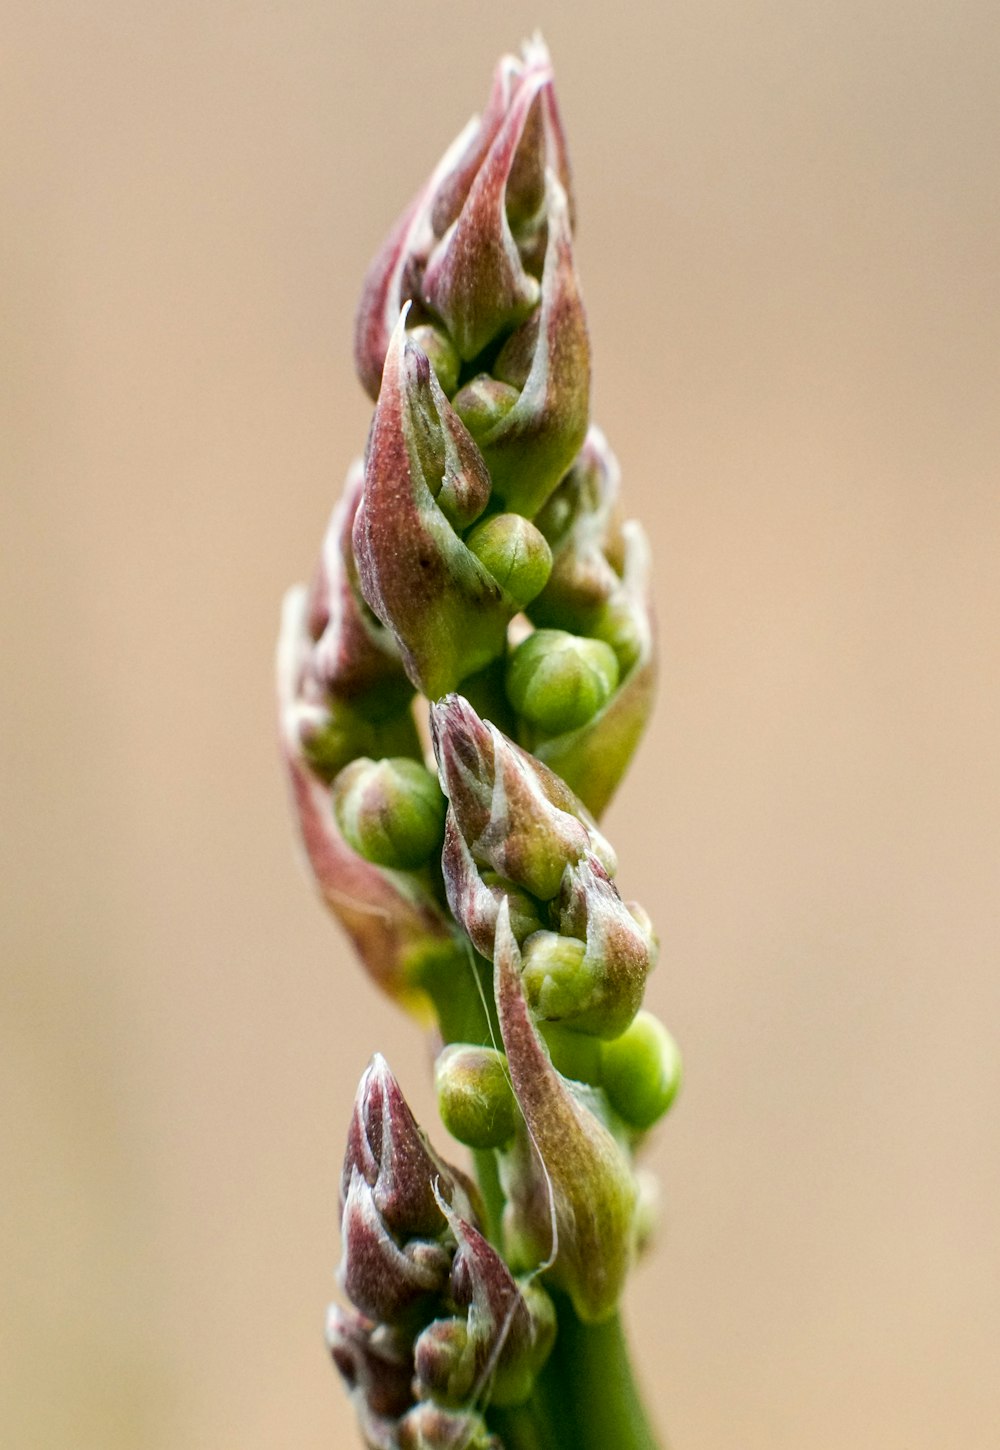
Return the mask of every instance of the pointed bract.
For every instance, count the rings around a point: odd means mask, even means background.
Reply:
[[[491,483],[477,446],[445,397],[423,352],[406,337],[402,315],[391,341],[366,455],[364,495],[355,519],[353,537],[361,589],[370,608],[396,635],[409,679],[432,700],[503,653],[508,622],[518,607],[455,531],[471,524],[487,506]]]
[[[446,1227],[446,1218],[440,1204],[442,1200],[471,1217],[476,1193],[465,1176],[439,1157],[416,1122],[397,1081],[383,1056],[376,1052],[362,1076],[355,1099],[341,1179],[341,1192],[345,1203],[355,1171],[371,1190],[376,1209],[394,1233],[402,1237],[438,1237]]]
[[[477,172],[461,210],[430,257],[422,280],[421,293],[425,304],[444,321],[463,359],[473,359],[497,334],[516,325],[533,309],[539,298],[539,282],[525,270],[507,216],[506,200],[507,184],[529,113],[542,83],[542,74],[535,73],[519,87],[492,143]]]
[[[543,42],[537,37],[524,45],[522,57],[504,56],[497,66],[488,104],[481,118],[473,118],[450,146],[430,178],[390,232],[366,274],[355,326],[355,360],[360,379],[373,400],[377,396],[390,337],[404,303],[418,304],[409,322],[417,329],[429,319],[424,300],[425,272],[430,272],[425,295],[440,317],[451,319],[467,350],[492,325],[498,311],[508,326],[538,293],[537,277],[542,271],[547,239],[546,173],[551,171],[566,194],[571,224],[573,210],[570,175],[565,137],[555,95],[551,63]],[[489,276],[500,291],[492,296],[484,282]]]
[[[521,955],[510,929],[506,906],[501,906],[496,932],[495,977],[496,1004],[513,1087],[525,1119],[528,1138],[513,1172],[506,1175],[510,1229],[516,1241],[533,1246],[540,1263],[555,1253],[548,1277],[571,1297],[576,1313],[585,1322],[596,1322],[614,1313],[633,1254],[636,1184],[625,1152],[604,1124],[581,1100],[582,1088],[573,1093],[554,1068],[529,1013],[520,978]]]
[[[557,178],[548,175],[547,242],[538,313],[506,345],[496,364],[496,377],[521,387],[518,400],[479,441],[496,492],[508,508],[531,517],[541,508],[571,464],[586,436],[589,406],[590,356],[587,328],[573,258],[567,198]]]
[[[355,1307],[375,1322],[391,1324],[407,1320],[415,1308],[443,1292],[448,1280],[451,1255],[447,1248],[433,1241],[415,1238],[401,1248],[376,1204],[374,1193],[357,1169],[353,1169],[343,1204],[341,1223],[343,1253],[338,1279],[344,1292]]]

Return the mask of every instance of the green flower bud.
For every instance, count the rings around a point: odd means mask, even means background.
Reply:
[[[339,699],[325,699],[311,671],[313,637],[308,627],[307,591],[297,587],[286,596],[278,661],[281,742],[302,846],[321,897],[346,930],[371,978],[404,1007],[426,1017],[429,1004],[420,983],[434,964],[439,972],[461,970],[466,957],[453,925],[440,905],[431,881],[417,875],[388,872],[366,860],[347,844],[336,822],[330,781],[355,755],[402,756],[420,753],[413,718],[408,709],[395,719],[401,734],[386,748],[389,722],[368,726],[359,711]],[[351,726],[340,731],[345,715],[351,716]]]
[[[647,1130],[667,1112],[678,1092],[683,1077],[679,1050],[674,1040],[662,1023],[650,1012],[641,1010],[623,1034],[605,1045],[602,1075],[602,1083],[611,1105],[629,1125],[639,1130]]]
[[[428,358],[444,393],[450,396],[457,386],[461,365],[461,361],[451,340],[443,330],[429,323],[421,323],[407,330],[408,335]]]
[[[456,412],[474,439],[478,440],[484,437],[511,411],[520,396],[519,389],[486,374],[480,374],[453,396],[452,404]]]
[[[464,1145],[477,1149],[498,1148],[513,1137],[520,1116],[508,1077],[505,1057],[495,1049],[464,1044],[454,1044],[444,1049],[435,1064],[435,1085],[441,1118],[450,1134]]]
[[[576,1016],[593,995],[593,973],[586,962],[586,947],[585,942],[549,931],[539,931],[525,941],[522,949],[523,955],[522,983],[528,1002],[537,1018],[549,1021],[558,1021]]]
[[[476,524],[465,538],[466,547],[475,555],[520,609],[529,603],[544,587],[551,568],[552,554],[541,532],[520,515],[506,513],[492,516]]]
[[[397,757],[375,761],[362,756],[343,769],[334,782],[333,793],[336,821],[348,844],[369,862],[389,868],[411,870],[421,866],[442,843],[446,802],[434,775],[416,760]]]
[[[527,637],[512,654],[508,666],[506,680],[508,696],[518,713],[546,734],[559,734],[582,725],[596,714],[609,700],[618,683],[619,667],[614,650],[606,643],[557,630],[539,629]]]

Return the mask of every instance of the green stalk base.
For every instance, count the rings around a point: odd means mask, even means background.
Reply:
[[[487,1421],[504,1442],[505,1450],[665,1450],[654,1433],[640,1399],[621,1322],[618,1315],[598,1325],[584,1325],[579,1321],[568,1299],[554,1293],[558,1319],[558,1333],[555,1348],[528,1403],[513,1410],[488,1412]]]

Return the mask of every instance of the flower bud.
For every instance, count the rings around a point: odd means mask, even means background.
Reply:
[[[496,514],[476,524],[465,538],[466,545],[496,580],[520,609],[528,604],[543,588],[551,567],[551,552],[543,536],[528,520],[517,514]]]
[[[419,1127],[385,1058],[376,1052],[362,1076],[355,1099],[342,1173],[341,1190],[345,1200],[355,1171],[371,1189],[376,1210],[397,1236],[438,1237],[447,1225],[440,1202],[455,1203],[463,1216],[474,1217],[473,1198],[475,1191],[463,1174],[440,1159]]]
[[[602,1084],[612,1107],[633,1128],[643,1132],[652,1127],[670,1108],[681,1084],[682,1066],[678,1046],[662,1023],[650,1012],[641,1010],[621,1036],[605,1044],[602,1067]]]
[[[442,787],[449,799],[449,813],[476,866],[491,869],[540,900],[550,900],[557,894],[566,865],[593,851],[613,870],[615,856],[576,798],[559,779],[477,714],[463,697],[452,694],[431,707],[431,731]],[[446,868],[446,885],[453,910],[460,914],[462,904],[460,888],[452,899],[452,885]]]
[[[451,1255],[440,1243],[415,1238],[401,1249],[376,1205],[374,1194],[357,1169],[353,1169],[343,1207],[341,1227],[343,1255],[338,1277],[342,1288],[353,1305],[372,1320],[382,1323],[396,1323],[407,1319],[422,1306],[444,1290],[448,1280]]]
[[[345,1383],[358,1414],[366,1444],[390,1450],[396,1420],[412,1406],[413,1354],[406,1337],[389,1326],[374,1324],[357,1313],[332,1304],[327,1316],[326,1337],[332,1358]]]
[[[521,955],[510,929],[507,909],[502,904],[496,927],[495,988],[498,1015],[514,1091],[525,1119],[526,1134],[504,1165],[503,1181],[508,1194],[507,1226],[514,1244],[538,1263],[554,1257],[549,1276],[571,1297],[577,1314],[584,1322],[596,1322],[610,1315],[617,1304],[632,1256],[636,1185],[624,1150],[588,1104],[589,1089],[576,1085],[573,1089],[558,1075],[532,1022],[521,981]]]
[[[623,528],[626,550],[621,590],[607,609],[626,610],[630,622],[627,648],[622,655],[633,662],[606,704],[586,724],[536,743],[537,755],[575,789],[588,808],[599,815],[606,808],[631,759],[649,716],[655,691],[656,669],[649,585],[649,551],[644,532],[638,524],[630,521]]]
[[[454,1044],[445,1048],[437,1059],[435,1067],[435,1086],[441,1119],[450,1134],[464,1145],[477,1149],[500,1147],[513,1137],[519,1118],[519,1111],[511,1088],[503,1055],[494,1049],[465,1044]]]
[[[376,761],[360,757],[339,773],[334,784],[334,810],[339,828],[349,844],[368,861],[392,869],[417,869],[441,846],[446,803],[435,776],[420,763],[412,759],[393,758]]]
[[[539,931],[525,941],[522,948],[522,984],[529,1004],[536,1018],[558,1022],[578,1015],[582,1005],[588,1002],[593,992],[591,973],[585,961],[586,947],[584,942],[573,937],[565,937],[551,931]]]
[[[456,393],[452,401],[456,412],[476,441],[490,432],[511,409],[518,400],[519,389],[486,374],[480,374]]]
[[[517,324],[535,307],[539,296],[539,282],[525,270],[506,213],[507,184],[530,110],[546,77],[541,70],[527,76],[512,98],[511,104],[472,184],[459,214],[429,258],[420,288],[423,301],[443,320],[463,359],[474,358],[493,338]]]
[[[592,425],[576,462],[535,520],[553,551],[553,568],[546,586],[531,604],[528,612],[536,626],[569,630],[605,642],[615,651],[620,679],[609,700],[589,721],[573,730],[534,743],[535,752],[566,778],[591,810],[602,813],[636,748],[651,707],[655,680],[655,661],[650,598],[648,548],[641,526],[631,521],[621,525],[618,516],[619,467],[600,430]]]
[[[466,1346],[474,1352],[476,1397],[504,1406],[522,1403],[530,1395],[536,1377],[551,1350],[555,1335],[555,1314],[550,1299],[541,1286],[526,1289],[514,1279],[499,1253],[474,1226],[449,1210],[449,1223],[458,1246],[454,1258],[449,1289],[452,1302],[459,1308],[466,1308]],[[445,1370],[446,1355],[442,1355],[439,1341],[433,1338],[436,1354],[431,1357],[430,1372]],[[418,1340],[415,1357],[418,1382],[422,1377],[421,1346]],[[456,1382],[465,1368],[456,1361],[451,1369]],[[435,1394],[433,1383],[426,1386]]]
[[[361,590],[370,608],[396,636],[407,675],[431,700],[503,654],[507,624],[518,607],[458,536],[484,511],[490,496],[490,478],[476,444],[449,403],[425,355],[405,334],[405,313],[401,315],[389,347],[366,457],[364,494],[354,521],[353,539]]]
[[[429,1402],[416,1405],[398,1423],[394,1450],[503,1450],[501,1442],[490,1434],[481,1415],[471,1410],[448,1410]]]
[[[414,1345],[414,1366],[416,1378],[421,1391],[436,1401],[452,1405],[461,1405],[471,1399],[476,1386],[477,1368],[475,1345],[470,1341],[466,1319],[449,1318],[435,1320],[422,1331]]]
[[[609,644],[556,630],[540,629],[527,636],[511,655],[507,670],[506,683],[508,696],[516,711],[545,735],[553,735],[574,729],[590,720],[609,700],[618,682],[618,661]]]
[[[596,857],[591,856],[566,870],[558,902],[558,923],[562,936],[585,944],[574,977],[566,966],[550,990],[554,1004],[565,1009],[559,1014],[566,1026],[605,1038],[615,1038],[625,1030],[641,1004],[646,978],[656,960],[656,943],[646,914],[639,909],[635,913],[624,903],[610,877]]]

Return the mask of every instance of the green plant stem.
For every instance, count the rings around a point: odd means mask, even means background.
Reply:
[[[576,1424],[575,1450],[603,1450],[613,1446],[617,1450],[661,1450],[641,1401],[621,1320],[618,1314],[598,1325],[583,1325],[576,1316],[569,1301],[559,1297],[557,1302],[559,1329],[554,1356],[564,1403],[571,1405]]]
[[[505,1199],[500,1183],[496,1151],[489,1149],[472,1151],[476,1177],[482,1194],[485,1213],[485,1228],[487,1236],[495,1246],[501,1247],[501,1235],[502,1217]]]

